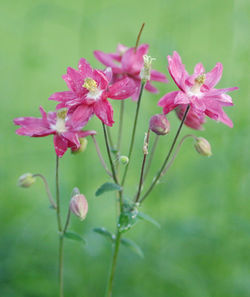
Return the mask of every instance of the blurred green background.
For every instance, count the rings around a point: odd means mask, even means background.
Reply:
[[[202,61],[208,71],[219,61],[224,64],[224,75],[218,87],[238,86],[240,90],[231,94],[236,105],[226,110],[236,126],[232,129],[211,120],[207,121],[204,131],[194,133],[209,139],[214,153],[211,158],[205,158],[195,153],[191,139],[185,143],[174,165],[143,206],[143,210],[161,223],[161,230],[147,223],[140,223],[125,236],[141,245],[146,257],[142,259],[125,248],[121,248],[114,289],[115,297],[166,297],[250,297],[250,211],[249,194],[250,190],[249,121],[250,98],[249,83],[249,26],[250,6],[248,0],[212,0],[208,1],[194,0],[114,1],[110,0],[92,1],[49,1],[13,0],[0,2],[0,19],[1,111],[1,156],[0,245],[0,297],[45,297],[57,296],[56,267],[58,246],[55,213],[50,209],[42,183],[38,181],[30,190],[16,187],[17,178],[25,172],[42,173],[47,177],[54,193],[54,178],[55,156],[51,137],[33,139],[16,135],[12,119],[19,116],[39,116],[38,105],[52,110],[56,103],[46,100],[52,93],[68,89],[60,76],[65,73],[67,66],[76,67],[80,57],[86,57],[94,67],[101,67],[100,63],[94,59],[92,51],[98,49],[108,52],[114,51],[118,41],[132,47],[142,22],[147,22],[140,42],[150,43],[150,54],[157,58],[153,67],[166,73],[166,55],[178,50],[190,73],[196,63]],[[91,230],[95,227],[104,226],[113,232],[115,224],[115,196],[108,194],[95,199],[94,193],[97,187],[108,180],[98,162],[93,144],[90,140],[87,151],[80,155],[72,155],[68,152],[60,162],[63,211],[65,215],[72,187],[78,186],[89,202],[89,213],[84,223],[73,217],[70,229],[83,233],[88,243],[86,247],[68,240],[65,245],[65,296],[84,297],[103,296],[111,255],[111,244]],[[141,148],[148,121],[151,115],[160,111],[156,104],[161,95],[176,88],[171,80],[169,85],[157,84],[160,90],[158,95],[144,94],[136,142],[136,149],[129,172],[126,195],[134,195],[139,177],[139,168],[142,156]],[[174,113],[169,115],[172,133],[161,139],[152,171],[156,171],[164,157],[179,122]],[[135,104],[127,99],[126,104],[126,122],[122,153],[127,155],[128,143]],[[98,139],[105,153],[100,122],[94,118],[88,126],[99,131]],[[119,102],[112,102],[115,110],[115,118],[118,118]],[[190,133],[190,129],[185,127],[181,134]],[[116,124],[113,129],[116,138]]]

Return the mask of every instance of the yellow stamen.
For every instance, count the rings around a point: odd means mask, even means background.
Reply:
[[[67,109],[63,109],[65,108],[58,110],[57,113],[57,118],[60,119],[65,120],[65,119],[67,115]]]
[[[91,78],[86,78],[84,82],[83,87],[87,89],[88,91],[93,92],[93,93],[97,91],[97,85],[96,81]]]
[[[199,84],[200,86],[204,84],[206,77],[205,73],[204,75],[203,73],[202,75],[200,75],[195,79],[195,83]]]

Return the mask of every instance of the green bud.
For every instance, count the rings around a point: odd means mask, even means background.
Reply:
[[[26,173],[19,177],[17,185],[20,187],[28,188],[29,187],[36,181],[36,178],[32,175],[34,174],[28,173]]]
[[[129,158],[126,156],[120,156],[119,161],[122,165],[127,165],[129,162]]]
[[[210,144],[205,138],[201,137],[197,137],[196,139],[195,148],[198,153],[204,156],[208,156],[208,157],[212,155],[211,146]]]

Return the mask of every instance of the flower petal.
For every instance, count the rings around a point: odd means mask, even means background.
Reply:
[[[226,114],[223,110],[221,105],[220,103],[213,100],[210,100],[210,102],[207,100],[206,102],[207,108],[205,112],[206,115],[211,118],[217,121],[219,121],[227,125],[232,128],[233,126],[233,124],[231,120]]]
[[[86,59],[82,58],[81,58],[78,64],[78,67],[79,71],[84,79],[88,77],[90,77],[91,78],[93,74],[93,70],[89,63],[88,63]]]
[[[65,102],[73,100],[77,98],[77,96],[71,91],[66,91],[62,92],[57,92],[51,95],[48,99],[48,100],[52,100],[60,102]]]
[[[78,148],[80,147],[80,141],[79,143],[78,133],[74,132],[65,132],[61,134],[64,138],[65,138],[75,146]]]
[[[150,92],[153,93],[158,93],[159,92],[157,88],[152,85],[148,80],[145,86],[145,89]]]
[[[177,107],[178,104],[175,103],[175,99],[179,92],[180,91],[176,91],[168,93],[161,98],[158,103],[158,107],[159,106],[163,107],[163,111],[165,115],[166,114],[173,110],[173,109]]]
[[[223,69],[223,65],[221,63],[217,63],[216,65],[210,72],[206,73],[206,79],[204,84],[210,89],[214,87],[220,80],[222,75]]]
[[[87,123],[93,114],[93,109],[92,105],[82,104],[81,104],[73,111],[72,115],[68,124],[75,128],[82,127],[87,124]]]
[[[68,67],[67,70],[67,74],[63,75],[62,77],[65,81],[69,89],[76,93],[78,95],[80,95],[84,93],[85,91],[83,87],[82,86],[84,82],[84,77],[76,70],[70,67]]]
[[[58,157],[62,157],[67,150],[68,146],[68,140],[61,136],[57,134],[55,134],[54,137],[54,143],[55,151]]]
[[[78,137],[81,138],[86,137],[90,135],[95,135],[98,133],[94,130],[82,130],[84,131],[79,131],[78,133]]]
[[[135,93],[136,87],[136,86],[133,79],[128,77],[122,79],[119,81],[118,81],[109,87],[108,93],[108,97],[114,99],[125,99],[129,97],[134,93]]]
[[[113,60],[112,54],[108,54],[101,51],[96,50],[95,52],[94,50],[94,55],[96,59],[106,66],[111,67],[114,73],[121,73],[122,71],[121,69]]]
[[[112,126],[114,122],[113,119],[113,109],[111,105],[108,101],[109,100],[100,100],[96,102],[94,106],[94,111],[98,118],[105,124],[109,126]]]
[[[150,80],[157,81],[165,83],[168,83],[169,82],[167,78],[166,79],[166,75],[156,70],[152,69],[151,71],[151,75]]]

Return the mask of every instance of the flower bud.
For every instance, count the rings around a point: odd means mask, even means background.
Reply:
[[[210,156],[212,155],[211,146],[210,144],[205,138],[201,137],[197,137],[196,139],[195,148],[198,153],[204,156]]]
[[[128,157],[123,155],[124,156],[120,156],[119,161],[122,165],[127,165],[129,162],[129,158]]]
[[[77,216],[82,220],[84,220],[87,214],[88,210],[88,203],[84,195],[80,194],[77,194],[72,197],[70,201],[70,208],[71,212],[75,214]]]
[[[86,138],[81,138],[79,139],[80,143],[80,147],[79,148],[73,147],[71,148],[71,152],[74,154],[80,153],[85,151],[87,147],[88,142]]]
[[[32,175],[34,174],[28,173],[26,173],[19,177],[17,185],[20,187],[28,188],[29,187],[36,181],[36,178]]]
[[[152,61],[156,59],[149,56],[145,55],[143,56],[144,64],[144,65],[142,69],[141,70],[140,74],[141,80],[145,82],[149,80],[150,80],[152,64]]]
[[[151,131],[152,131],[158,135],[166,135],[170,130],[170,124],[165,115],[161,114],[157,114],[153,116],[152,116],[150,120],[149,126]]]

